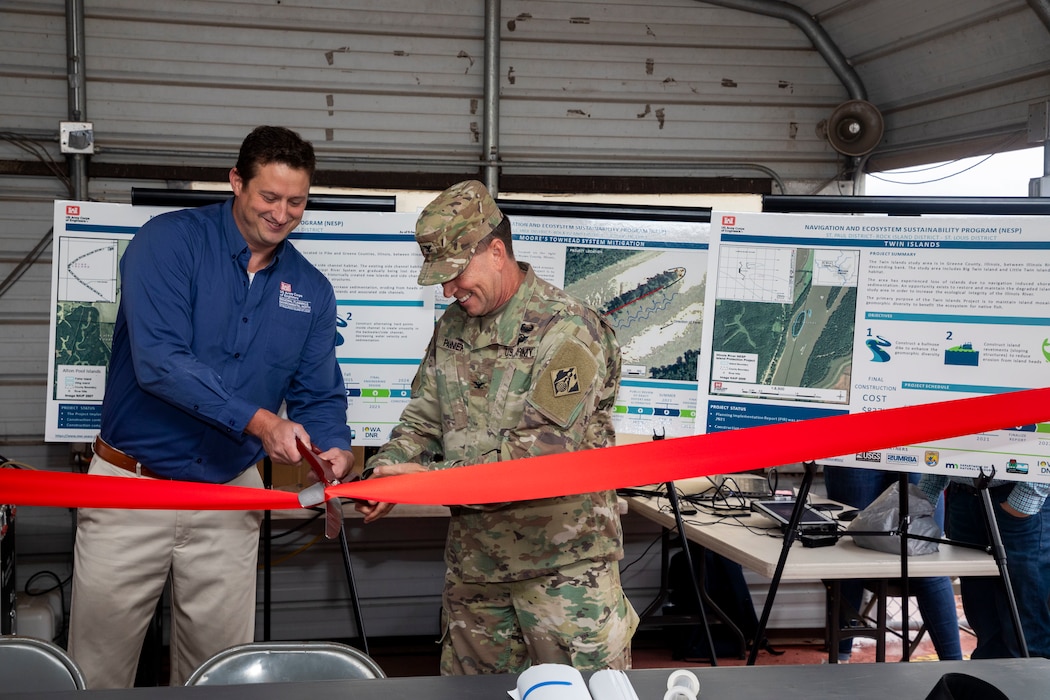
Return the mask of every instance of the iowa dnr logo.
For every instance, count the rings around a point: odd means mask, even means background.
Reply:
[[[65,208],[65,212],[67,216],[80,216],[80,206],[76,205],[67,205]]]
[[[723,226],[736,226],[736,217],[729,215],[725,215],[721,217],[721,222]]]

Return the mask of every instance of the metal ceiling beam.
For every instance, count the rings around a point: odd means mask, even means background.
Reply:
[[[482,160],[484,164],[486,185],[494,198],[498,195],[499,189],[500,134],[499,129],[499,83],[500,49],[501,0],[485,0],[484,68],[484,119]]]
[[[83,0],[65,0],[68,97],[67,98],[69,119],[74,122],[87,121],[86,107],[85,48],[85,17]],[[74,153],[67,156],[70,163],[70,178],[72,185],[72,197],[76,200],[86,200],[87,194],[86,157],[81,153]]]
[[[867,100],[866,88],[858,75],[835,43],[816,19],[797,6],[780,0],[697,0],[705,3],[782,19],[796,25],[809,39],[845,87],[852,99]],[[1029,0],[1030,4],[1042,3],[1046,4],[1047,0]]]
[[[1050,0],[1028,0],[1029,5],[1047,29],[1050,32]]]

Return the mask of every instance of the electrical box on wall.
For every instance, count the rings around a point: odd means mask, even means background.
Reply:
[[[1050,140],[1050,100],[1043,100],[1045,101],[1030,104],[1027,128],[1027,143],[1034,144],[1044,143]]]
[[[94,145],[93,126],[91,122],[60,122],[60,145],[62,153],[80,154],[90,154],[94,152]]]
[[[1029,197],[1050,197],[1050,175],[1045,175],[1038,178],[1031,178],[1029,181]]]

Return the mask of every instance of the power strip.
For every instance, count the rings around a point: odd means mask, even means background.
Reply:
[[[716,475],[711,478],[719,489],[723,489],[735,495],[751,498],[767,498],[771,494],[768,481],[765,477],[746,473]]]

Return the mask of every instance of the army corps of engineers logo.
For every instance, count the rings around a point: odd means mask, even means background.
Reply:
[[[932,467],[937,466],[939,462],[939,452],[932,450],[927,450],[924,457],[924,461],[927,466]]]
[[[552,378],[554,389],[554,397],[560,397],[581,392],[580,391],[577,369],[576,367],[567,367],[552,371]]]

